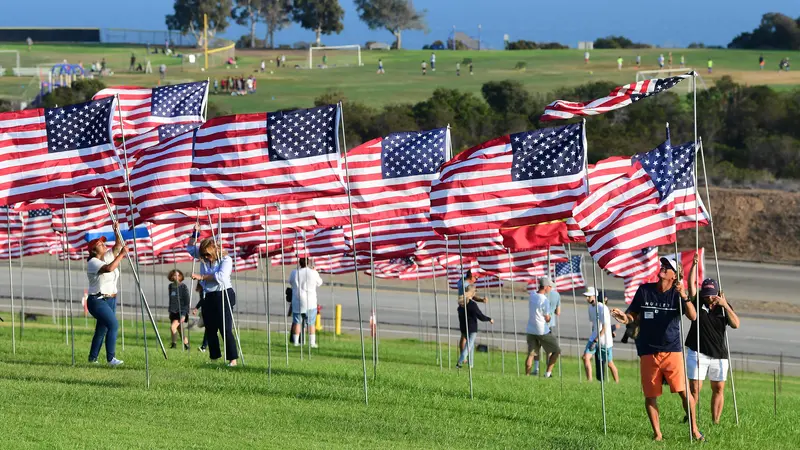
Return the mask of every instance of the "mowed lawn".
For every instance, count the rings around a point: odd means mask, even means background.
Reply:
[[[168,65],[167,83],[233,76],[248,76],[258,69],[262,59],[267,60],[267,72],[255,73],[258,83],[258,93],[246,96],[212,95],[211,101],[234,113],[277,110],[282,108],[311,106],[315,98],[330,90],[342,91],[347,99],[361,102],[374,107],[399,103],[412,103],[427,99],[435,89],[441,87],[462,89],[480,95],[480,87],[488,81],[509,79],[519,81],[533,92],[546,95],[557,89],[602,80],[623,84],[634,81],[637,68],[633,65],[637,54],[642,56],[642,70],[656,70],[658,54],[673,52],[673,69],[679,74],[680,55],[685,55],[687,66],[698,69],[706,85],[710,86],[723,75],[731,75],[737,82],[749,84],[766,84],[781,89],[791,89],[800,85],[800,72],[778,73],[777,67],[781,57],[795,58],[793,52],[696,49],[593,50],[589,65],[584,64],[582,50],[484,51],[437,51],[436,71],[423,76],[420,69],[421,61],[429,61],[430,51],[416,50],[390,51],[362,51],[363,67],[352,65],[343,68],[340,64],[356,62],[354,52],[328,51],[328,64],[337,68],[307,70],[295,69],[294,65],[307,66],[308,51],[236,50],[239,57],[238,68],[224,68],[218,64],[207,71],[201,71],[202,57],[195,65],[181,64],[181,59],[162,55],[146,55],[144,46],[66,45],[35,45],[30,53],[25,45],[0,45],[0,50],[20,50],[22,66],[49,65],[66,59],[71,63],[82,62],[87,69],[92,62],[104,58],[115,74],[105,79],[108,85],[134,85],[151,86],[159,84],[158,65],[164,63]],[[0,94],[16,95],[30,80],[6,76],[0,79]],[[139,62],[150,57],[155,74],[127,73],[131,52],[136,54]],[[467,63],[461,63],[461,77],[456,77],[456,63],[467,59],[474,60],[474,75],[469,75]],[[287,56],[287,67],[278,69],[274,61],[281,53]],[[0,54],[0,65],[8,66],[13,58],[11,54]],[[708,57],[714,60],[714,73],[709,76],[705,71]],[[382,75],[375,74],[379,57],[383,60],[386,73]],[[758,58],[762,53],[768,62],[763,72],[758,67]],[[617,70],[616,60],[621,55],[625,61],[622,72]],[[314,64],[322,64],[322,51],[315,53]],[[526,70],[516,70],[517,63],[524,63]],[[178,49],[200,54],[202,50]]]
[[[689,448],[688,435],[677,396],[667,394],[661,402],[664,444],[652,443],[634,364],[620,360],[622,383],[605,387],[609,434],[603,435],[600,383],[579,382],[575,357],[563,361],[563,380],[517,376],[512,353],[506,353],[504,375],[499,353],[493,348],[491,367],[485,353],[479,353],[474,372],[474,399],[470,401],[467,370],[439,370],[433,344],[407,340],[381,340],[377,378],[373,378],[370,344],[366,348],[369,373],[369,407],[364,404],[359,340],[355,337],[320,336],[321,349],[301,360],[299,350],[292,346],[287,367],[283,336],[273,335],[272,375],[267,375],[266,332],[245,331],[243,339],[246,366],[232,369],[209,363],[205,354],[168,350],[169,360],[162,359],[154,343],[150,342],[151,388],[145,388],[143,348],[137,344],[129,327],[125,350],[118,353],[126,365],[115,369],[86,363],[91,332],[78,320],[76,331],[76,367],[72,367],[63,331],[53,326],[28,324],[15,356],[11,352],[9,322],[0,325],[0,428],[4,448],[524,448],[604,449],[637,448]],[[701,425],[711,448],[797,448],[798,379],[784,379],[776,417],[773,413],[772,376],[737,372],[737,391],[742,424],[735,426],[730,390],[721,426],[710,426],[707,390],[701,398]]]

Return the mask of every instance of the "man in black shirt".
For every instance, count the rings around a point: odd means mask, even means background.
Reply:
[[[735,329],[739,327],[740,322],[738,317],[719,288],[718,281],[708,278],[702,282],[699,294],[700,304],[698,308],[696,298],[697,288],[694,274],[698,259],[696,255],[694,263],[690,271],[689,284],[689,292],[691,297],[695,297],[694,305],[697,309],[698,319],[692,322],[685,344],[687,348],[687,371],[692,395],[696,400],[702,386],[702,382],[708,374],[712,386],[711,409],[713,423],[718,424],[722,412],[724,400],[724,387],[729,366],[728,351],[726,344],[726,330],[728,326]]]

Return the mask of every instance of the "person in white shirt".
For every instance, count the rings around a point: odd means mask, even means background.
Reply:
[[[550,355],[547,364],[545,378],[552,378],[552,371],[561,352],[558,342],[551,332],[549,324],[551,318],[549,307],[548,295],[555,286],[550,277],[541,277],[539,281],[539,291],[530,293],[529,308],[529,320],[526,328],[528,349],[528,355],[525,365],[525,375],[538,375],[538,360],[535,368],[532,373],[534,357],[540,355],[540,350],[544,348],[545,353]]]
[[[116,238],[114,247],[109,250],[105,244],[106,240],[105,236],[89,241],[87,248],[89,259],[87,263],[87,273],[89,284],[87,302],[87,308],[89,312],[97,321],[89,356],[89,363],[97,363],[99,353],[105,339],[107,363],[111,366],[117,366],[124,363],[115,357],[118,323],[115,313],[117,286],[119,278],[119,265],[127,251],[116,224],[114,224],[114,231]]]
[[[583,358],[584,366],[588,382],[592,380],[592,358],[599,346],[601,352],[605,353],[604,358],[608,363],[608,367],[615,382],[619,382],[618,370],[613,362],[612,355],[613,339],[610,314],[603,298],[599,303],[597,300],[598,295],[597,290],[593,287],[589,287],[583,294],[589,306],[588,311],[589,320],[591,324],[592,331],[584,351]],[[600,313],[600,326],[599,339],[597,330],[598,318],[598,310]]]
[[[323,285],[323,281],[317,271],[308,266],[308,258],[300,258],[299,263],[299,268],[292,271],[289,278],[292,291],[292,343],[296,346],[300,345],[299,340],[304,318],[309,330],[309,344],[311,348],[317,348],[315,332],[315,324],[317,312],[317,288]]]

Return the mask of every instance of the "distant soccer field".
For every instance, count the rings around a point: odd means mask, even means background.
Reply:
[[[642,63],[640,70],[658,70],[657,58],[662,52],[666,59],[673,53],[672,68],[678,71],[681,55],[685,56],[686,66],[697,69],[707,86],[724,75],[731,75],[735,81],[746,84],[766,84],[782,90],[800,86],[800,74],[796,71],[779,73],[777,69],[780,59],[793,56],[792,52],[695,49],[596,50],[591,52],[590,64],[583,64],[583,50],[482,51],[437,51],[435,73],[429,66],[427,75],[422,76],[420,66],[422,60],[429,62],[431,52],[419,50],[387,51],[362,51],[363,67],[356,66],[355,53],[347,54],[341,51],[329,51],[327,65],[339,67],[324,69],[295,69],[294,65],[307,66],[308,51],[294,51],[238,50],[238,68],[213,67],[208,72],[201,72],[202,56],[195,65],[181,64],[181,58],[146,54],[143,46],[54,45],[35,45],[30,53],[25,45],[0,45],[0,49],[14,49],[20,51],[23,66],[58,63],[66,59],[72,63],[82,62],[87,69],[93,62],[104,58],[115,74],[104,80],[109,85],[155,85],[159,83],[158,64],[168,64],[167,82],[171,83],[208,78],[212,79],[233,76],[248,76],[258,70],[261,60],[267,60],[266,73],[256,73],[258,93],[246,96],[212,95],[212,101],[233,112],[269,111],[284,108],[310,106],[315,98],[329,90],[343,91],[347,99],[361,102],[374,107],[396,103],[411,103],[427,99],[436,87],[457,88],[480,95],[480,87],[488,81],[509,79],[519,81],[533,92],[547,94],[558,88],[574,86],[595,80],[605,80],[622,84],[634,81],[637,69],[634,64],[636,55],[641,55]],[[140,62],[150,57],[155,74],[128,73],[129,58],[133,51]],[[0,94],[11,95],[19,90],[26,80],[7,76],[0,79]],[[474,75],[469,75],[468,64],[461,63],[461,76],[456,76],[456,64],[468,58],[474,61]],[[281,54],[286,54],[288,67],[277,69],[274,58]],[[7,68],[12,55],[0,53],[0,64]],[[385,74],[376,75],[378,59],[383,59]],[[761,53],[766,59],[766,69],[759,71],[758,58]],[[315,52],[314,65],[321,64],[325,52]],[[713,59],[713,74],[706,74],[708,57]],[[617,71],[616,60],[620,56],[624,59],[623,70]],[[201,54],[201,50],[178,49],[184,51]],[[519,63],[524,63],[525,70],[514,69]],[[353,63],[345,68],[338,65],[345,63]]]
[[[618,360],[622,383],[606,385],[607,435],[603,434],[600,383],[579,382],[576,357],[565,358],[562,379],[517,376],[513,352],[506,350],[504,375],[499,350],[477,354],[474,372],[474,400],[470,400],[467,370],[447,369],[447,348],[442,371],[436,361],[435,345],[414,340],[381,340],[377,377],[373,377],[369,336],[366,349],[369,372],[369,406],[364,406],[361,354],[358,338],[344,335],[334,342],[330,333],[319,337],[320,347],[310,360],[292,346],[287,366],[283,335],[273,334],[272,377],[267,378],[267,339],[264,331],[244,330],[242,344],[247,366],[230,369],[208,362],[207,354],[168,349],[169,360],[164,361],[151,338],[149,349],[152,377],[150,390],[145,387],[143,349],[128,327],[125,351],[118,340],[117,354],[126,364],[114,369],[85,362],[93,330],[76,319],[76,367],[70,366],[70,347],[65,345],[64,330],[52,325],[26,325],[23,339],[17,338],[17,355],[11,353],[11,329],[7,315],[0,328],[0,426],[5,448],[388,448],[448,448],[622,449],[645,448],[697,448],[690,444],[678,396],[667,394],[659,401],[665,443],[652,443],[635,363]],[[708,385],[701,394],[700,425],[711,448],[740,449],[797,448],[798,379],[786,376],[778,402],[778,416],[773,414],[772,375],[737,372],[736,385],[741,424],[735,425],[729,382],[721,425],[710,425]],[[161,324],[162,337],[168,340],[167,324]],[[196,330],[191,333],[195,348],[199,337]]]

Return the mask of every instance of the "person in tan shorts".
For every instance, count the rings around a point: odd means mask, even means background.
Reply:
[[[691,431],[695,439],[703,441],[704,437],[697,427],[695,411],[695,401],[686,388],[686,377],[682,356],[682,343],[680,329],[681,309],[688,320],[696,320],[696,311],[682,285],[679,275],[681,271],[680,264],[672,259],[660,258],[661,266],[656,283],[648,283],[639,287],[631,304],[625,312],[615,308],[611,310],[611,314],[619,323],[627,324],[639,320],[639,333],[636,339],[637,352],[640,358],[641,380],[647,414],[651,424],[656,442],[662,440],[657,399],[662,393],[662,381],[666,381],[672,393],[679,394],[683,402],[684,408],[691,419]]]

